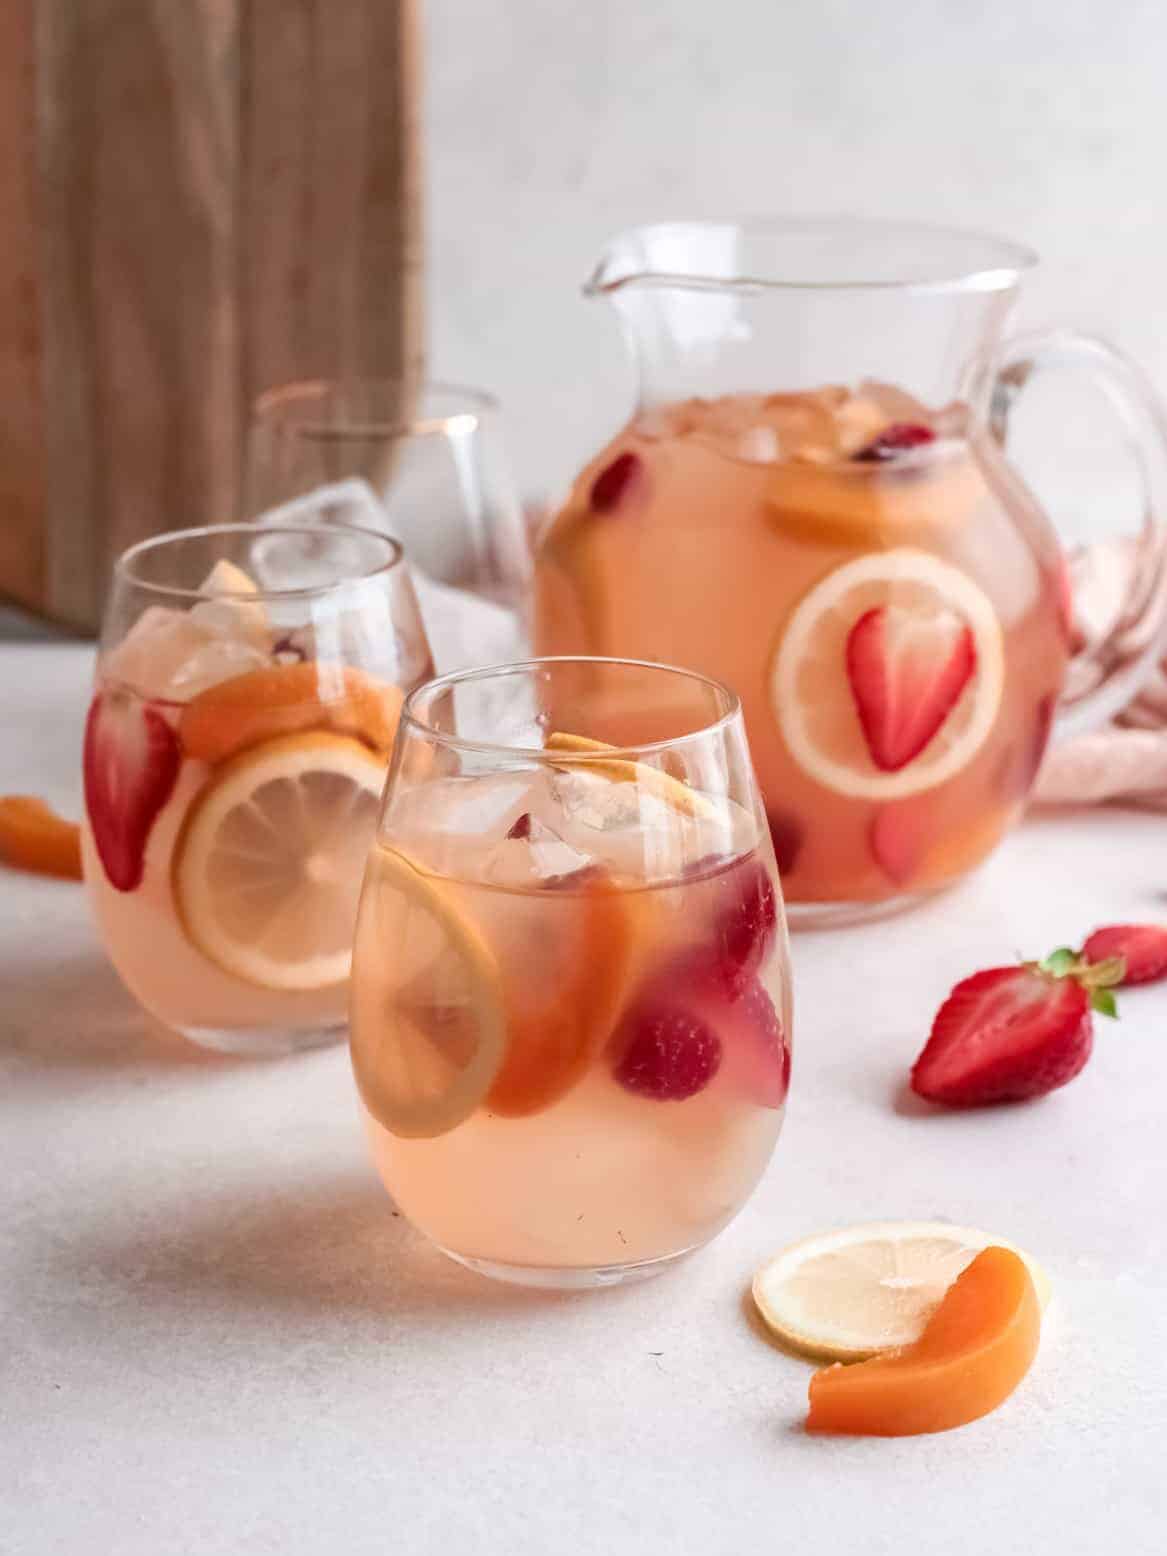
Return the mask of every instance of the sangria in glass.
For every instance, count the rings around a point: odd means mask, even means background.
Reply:
[[[404,693],[433,672],[401,548],[384,534],[347,527],[266,528],[236,525],[168,533],[135,546],[118,561],[99,651],[95,689],[85,728],[83,865],[102,940],[125,985],[149,1013],[199,1044],[236,1053],[276,1054],[338,1039],[344,1031],[355,907]]]
[[[1154,665],[1156,631],[1167,603],[1163,414],[1137,370],[1101,344],[1065,333],[1001,344],[1001,328],[1031,254],[1011,243],[964,232],[860,222],[790,222],[746,228],[695,224],[640,229],[615,242],[588,287],[615,305],[640,373],[640,404],[629,422],[585,468],[541,537],[536,564],[536,648],[543,653],[617,653],[690,664],[729,683],[740,693],[784,887],[795,921],[840,919],[953,882],[984,858],[1022,811],[1053,728],[1078,729],[1111,716]],[[1008,407],[1032,372],[1050,366],[1096,374],[1141,448],[1148,487],[1135,594],[1121,620],[1066,686],[1073,631],[1067,572],[1055,532],[1003,453]]]
[[[718,683],[678,669],[611,660],[564,658],[468,672],[434,681],[407,698],[384,807],[361,898],[353,965],[351,1058],[378,1170],[400,1210],[446,1253],[486,1274],[535,1286],[587,1287],[654,1273],[707,1242],[736,1214],[757,1184],[780,1134],[790,1073],[790,982],[781,896],[736,697]]]

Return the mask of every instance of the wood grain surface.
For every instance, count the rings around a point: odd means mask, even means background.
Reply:
[[[131,541],[161,530],[236,517],[244,435],[251,399],[265,386],[304,375],[408,375],[420,369],[420,210],[417,105],[417,16],[413,0],[13,0],[0,10],[0,213],[9,246],[0,261],[0,498],[0,593],[78,627],[95,627],[112,560]]]

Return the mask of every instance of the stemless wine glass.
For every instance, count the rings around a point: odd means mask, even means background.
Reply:
[[[447,670],[518,657],[526,651],[530,584],[530,551],[503,446],[498,403],[481,391],[444,383],[413,387],[398,380],[299,381],[268,390],[256,402],[247,450],[246,507],[249,515],[340,517],[387,529],[406,547],[438,667]]]
[[[353,963],[351,1033],[353,1067],[378,1170],[400,1210],[442,1250],[481,1273],[530,1285],[581,1288],[652,1274],[706,1243],[737,1213],[760,1179],[781,1129],[790,1071],[790,989],[786,932],[775,865],[736,695],[713,680],[672,667],[611,659],[560,658],[477,670],[435,680],[409,696],[361,899]]]
[[[132,547],[116,564],[84,739],[84,870],[103,942],[124,983],[149,1013],[199,1044],[235,1053],[276,1054],[325,1043],[343,1033],[356,902],[404,692],[433,674],[429,651],[401,548],[385,534],[348,527],[257,528],[231,525],[167,533]]]

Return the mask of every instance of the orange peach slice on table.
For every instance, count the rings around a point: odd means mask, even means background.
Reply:
[[[905,1347],[852,1365],[836,1364],[816,1373],[810,1383],[807,1431],[860,1435],[899,1436],[939,1432],[963,1425],[991,1412],[1015,1390],[1035,1359],[1040,1335],[1041,1309],[1026,1261],[1010,1249],[991,1245],[976,1256],[950,1287],[917,1341]]]
[[[222,681],[194,697],[182,710],[178,728],[183,751],[192,758],[214,765],[259,742],[312,729],[324,729],[357,738],[385,757],[392,747],[403,698],[399,688],[347,665],[309,660],[296,664],[265,667]]]
[[[61,818],[39,797],[18,795],[0,798],[0,861],[29,872],[79,880],[82,876],[79,826]]]

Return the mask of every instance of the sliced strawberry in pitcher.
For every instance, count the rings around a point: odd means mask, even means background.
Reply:
[[[898,772],[927,747],[957,702],[976,669],[977,657],[972,629],[951,610],[921,611],[888,604],[868,610],[852,627],[846,642],[846,666],[854,702],[872,760],[881,771]]]
[[[926,853],[926,838],[924,830],[924,813],[918,804],[910,801],[883,807],[875,813],[868,830],[868,845],[874,860],[885,877],[896,886],[906,885],[916,873]]]
[[[124,692],[106,691],[97,693],[89,710],[84,736],[83,769],[86,807],[97,851],[110,883],[123,893],[135,890],[141,884],[146,845],[154,821],[172,794],[180,765],[180,747],[174,731],[160,711]]]

